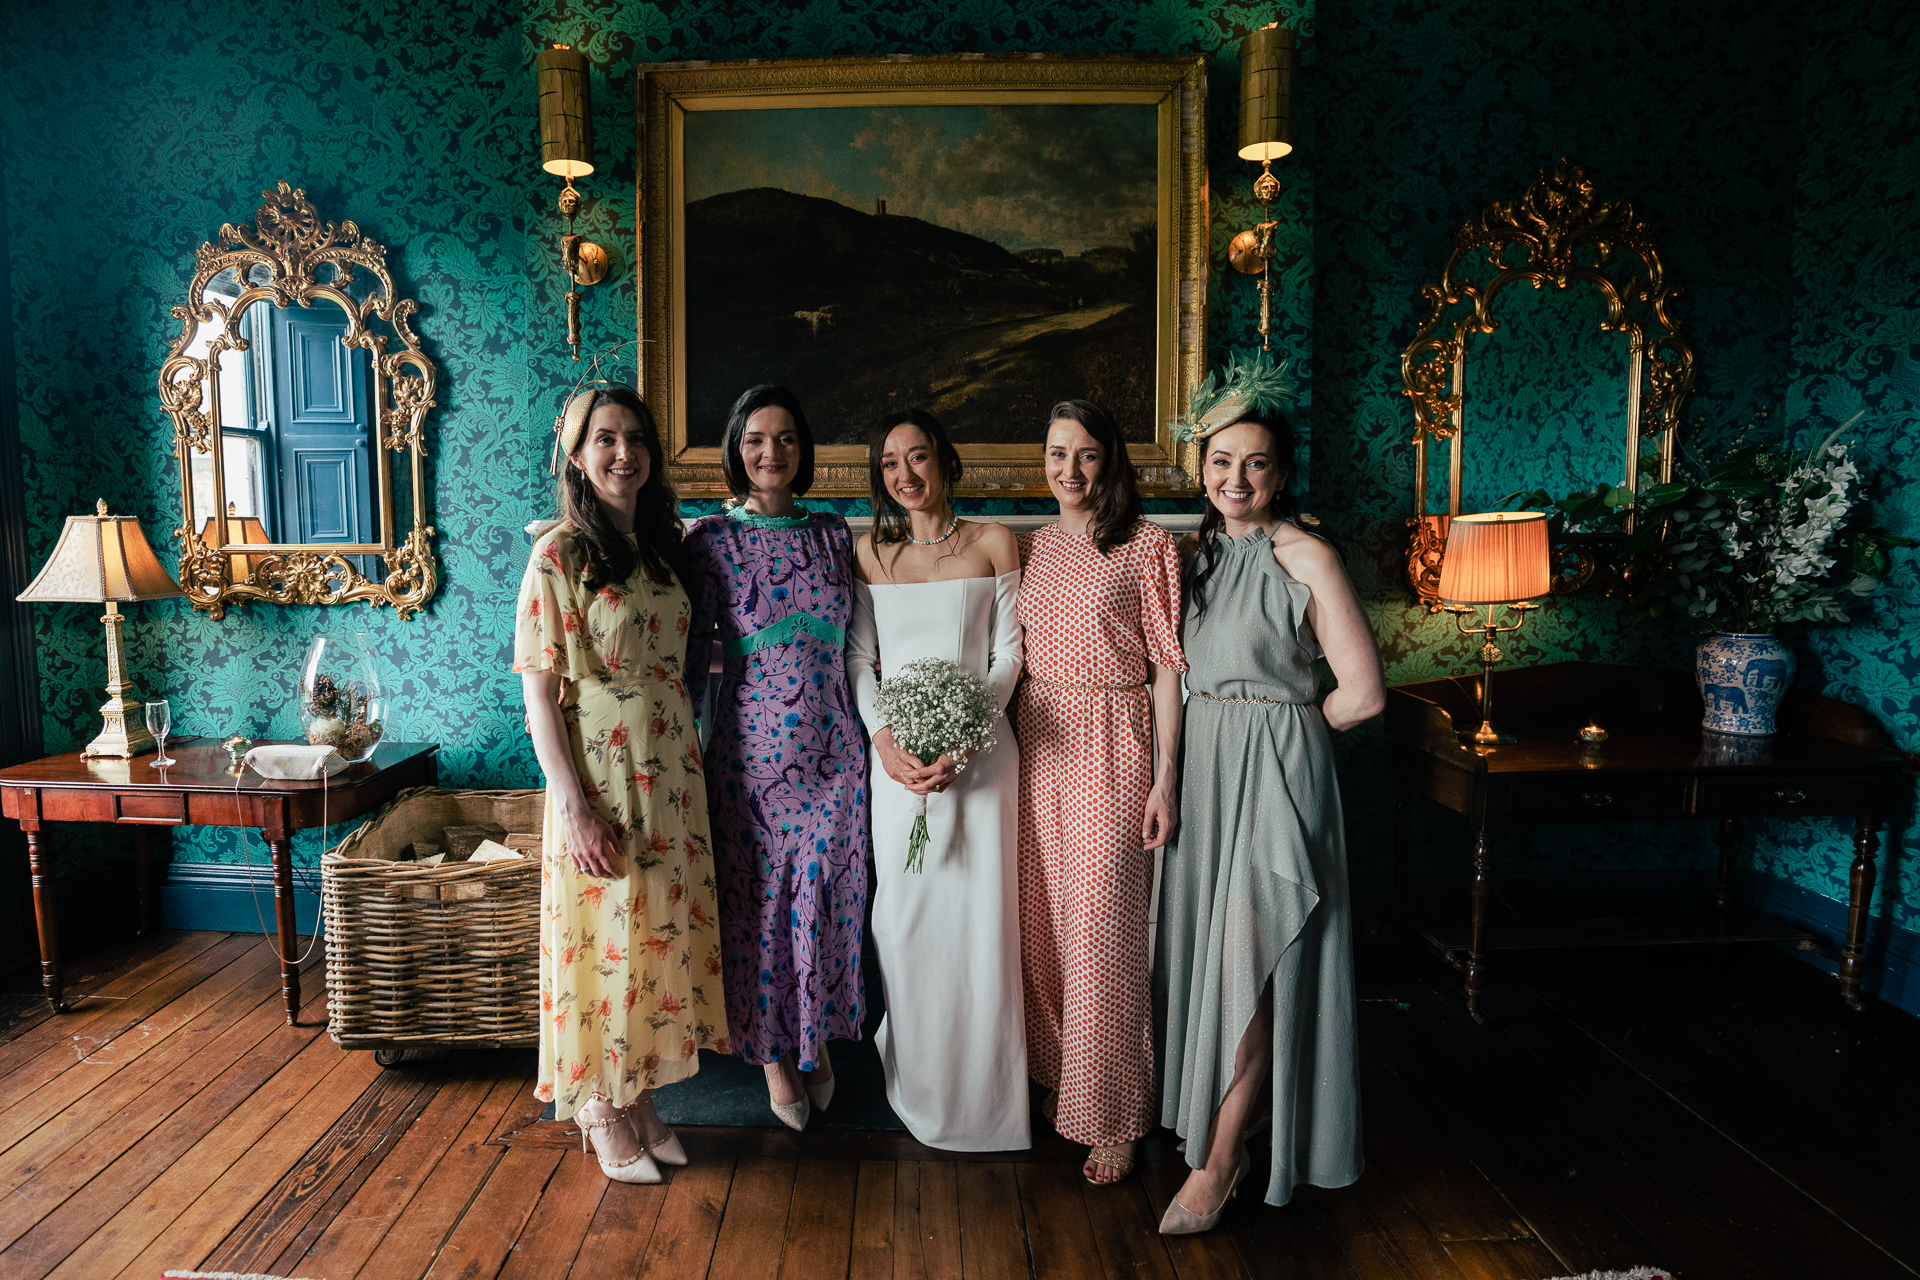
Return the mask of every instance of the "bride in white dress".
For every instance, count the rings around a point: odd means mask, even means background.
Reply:
[[[847,667],[860,713],[872,739],[872,843],[876,865],[871,928],[879,959],[887,1013],[876,1038],[885,1073],[888,1102],[917,1140],[931,1147],[959,1151],[1015,1150],[1031,1146],[1022,994],[1017,871],[1018,746],[1004,713],[1023,665],[1016,601],[1020,578],[1017,540],[1003,525],[959,521],[948,498],[961,473],[960,459],[937,420],[918,411],[886,418],[869,441],[875,528],[858,543],[853,626],[848,638]],[[1002,710],[995,726],[996,746],[968,761],[923,761],[899,748],[878,712],[879,676],[914,659],[947,658],[986,680]],[[928,841],[922,873],[905,871],[915,792],[927,794]]]

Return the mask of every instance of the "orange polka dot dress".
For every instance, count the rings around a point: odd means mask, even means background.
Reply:
[[[1184,673],[1186,662],[1179,642],[1180,566],[1174,538],[1154,523],[1142,521],[1128,540],[1102,556],[1090,538],[1047,525],[1027,539],[1018,614],[1026,635],[1028,677],[1019,691],[1017,730],[1020,739],[1019,846],[1024,988],[1030,1074],[1043,1085],[1058,1090],[1056,1130],[1071,1141],[1099,1147],[1130,1141],[1150,1131],[1156,1115],[1147,921],[1153,859],[1142,847],[1141,828],[1152,775],[1149,664]]]

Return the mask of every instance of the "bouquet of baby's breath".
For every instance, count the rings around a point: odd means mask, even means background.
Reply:
[[[993,748],[997,741],[993,728],[999,710],[985,681],[948,659],[928,658],[911,661],[880,683],[879,700],[881,714],[900,748],[930,764],[942,754],[975,754]],[[916,794],[906,869],[916,873],[922,872],[923,855],[928,839],[926,794]]]

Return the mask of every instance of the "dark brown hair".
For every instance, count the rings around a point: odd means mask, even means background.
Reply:
[[[1269,504],[1268,513],[1276,519],[1297,523],[1301,514],[1300,501],[1290,487],[1297,470],[1296,461],[1297,439],[1290,420],[1285,414],[1275,411],[1268,413],[1246,413],[1216,430],[1221,431],[1245,423],[1253,423],[1263,428],[1270,437],[1272,461],[1282,469],[1282,478]],[[1196,621],[1206,610],[1205,588],[1216,568],[1217,538],[1224,525],[1224,517],[1209,499],[1205,499],[1203,520],[1197,533],[1197,547],[1185,573],[1186,617]],[[1203,478],[1207,441],[1201,441]]]
[[[868,435],[872,521],[870,536],[874,546],[910,540],[910,524],[907,512],[887,491],[883,473],[883,455],[888,438],[894,429],[902,425],[911,425],[923,432],[933,447],[946,488],[946,497],[951,505],[953,489],[963,477],[963,464],[943,425],[930,413],[918,409],[888,414]]]
[[[1128,541],[1143,515],[1143,504],[1137,488],[1137,472],[1118,427],[1111,415],[1094,403],[1083,400],[1065,400],[1054,405],[1048,421],[1064,419],[1078,423],[1102,450],[1103,459],[1089,496],[1092,514],[1088,532],[1101,555],[1109,554],[1114,547]]]
[[[723,474],[730,491],[736,499],[746,499],[752,492],[740,453],[741,444],[748,419],[762,408],[776,407],[786,410],[793,417],[801,449],[801,457],[791,489],[794,498],[800,497],[810,489],[814,474],[815,451],[813,438],[806,415],[797,397],[784,386],[762,384],[752,387],[742,393],[731,408],[722,443]]]
[[[592,414],[605,405],[618,405],[633,413],[642,427],[650,464],[648,478],[637,496],[634,523],[637,547],[613,526],[585,470],[569,461],[561,468],[560,501],[563,517],[574,529],[586,566],[585,585],[590,591],[627,582],[641,566],[652,580],[663,584],[678,581],[685,585],[683,549],[684,527],[679,515],[677,497],[667,475],[656,423],[646,405],[630,387],[616,386],[596,390],[588,411],[588,425],[575,449],[576,455],[591,435]]]

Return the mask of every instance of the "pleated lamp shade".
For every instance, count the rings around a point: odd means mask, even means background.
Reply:
[[[1276,23],[1250,32],[1240,45],[1240,123],[1237,152],[1242,160],[1267,161],[1282,158],[1293,150],[1291,113],[1296,54],[1294,33]]]
[[[103,500],[94,516],[70,516],[51,556],[35,579],[17,599],[24,602],[126,602],[176,597],[184,594],[156,557],[134,516],[109,516]]]
[[[564,46],[554,46],[537,54],[538,102],[542,166],[545,171],[569,179],[593,173],[592,136],[587,60],[584,54]]]
[[[1450,603],[1467,604],[1504,603],[1523,601],[1547,594],[1552,587],[1547,514],[1538,511],[1481,513],[1454,517],[1450,522],[1438,590],[1439,598]]]

